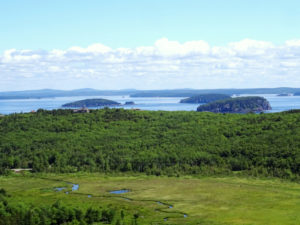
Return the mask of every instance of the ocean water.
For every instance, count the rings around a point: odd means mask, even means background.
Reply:
[[[134,101],[136,105],[121,105],[114,108],[121,108],[130,109],[137,108],[143,110],[149,110],[180,111],[195,111],[200,104],[183,104],[178,102],[183,98],[181,97],[162,97],[132,98],[128,96],[77,96],[75,97],[59,97],[53,98],[31,99],[4,100],[0,100],[0,114],[6,114],[26,112],[30,112],[33,110],[37,110],[41,108],[46,110],[59,109],[63,104],[79,100],[95,98],[103,98],[116,101],[123,104],[127,101]],[[300,109],[300,96],[287,96],[281,97],[274,94],[254,95],[248,95],[244,94],[243,96],[261,96],[266,98],[270,103],[273,109],[266,112],[279,112],[288,110],[293,109]]]

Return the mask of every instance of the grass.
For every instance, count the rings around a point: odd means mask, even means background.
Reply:
[[[34,204],[49,204],[61,199],[70,204],[85,207],[92,205],[117,205],[133,212],[140,212],[139,224],[177,224],[226,225],[253,225],[300,224],[300,184],[274,179],[263,179],[232,177],[207,177],[203,178],[187,177],[159,177],[139,175],[135,176],[108,176],[101,174],[48,174],[18,175],[7,177],[0,177],[0,188],[6,189],[16,202],[21,201]],[[62,187],[67,186],[70,191],[71,185],[66,182],[80,184],[79,190],[66,195],[62,192],[55,192],[53,187]],[[110,190],[129,189],[130,192],[119,195],[109,194]],[[93,198],[87,198],[90,193]],[[183,218],[185,213],[188,218]],[[157,204],[158,201],[165,204]],[[174,208],[168,208],[170,204]]]

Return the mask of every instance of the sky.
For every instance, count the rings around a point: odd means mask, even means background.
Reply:
[[[283,86],[300,87],[300,1],[292,0],[259,0],[158,0],[112,0],[108,1],[96,0],[53,0],[49,1],[31,0],[22,1],[18,0],[0,1],[0,91],[21,90],[49,88],[58,89],[94,88],[99,89],[123,89],[127,88],[152,89],[195,88],[199,89],[220,88],[238,88],[279,87]]]

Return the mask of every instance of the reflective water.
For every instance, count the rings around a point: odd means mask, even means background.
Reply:
[[[129,190],[123,189],[122,190],[118,190],[110,191],[111,194],[120,194],[129,192]]]
[[[77,184],[72,184],[72,191],[75,191],[79,189],[79,185]]]
[[[0,114],[8,114],[13,113],[28,112],[42,108],[47,110],[58,109],[64,104],[70,102],[84,99],[97,98],[103,98],[113,100],[123,104],[127,101],[134,101],[136,105],[126,105],[116,106],[120,108],[131,109],[137,108],[143,110],[154,110],[177,111],[195,111],[200,104],[183,104],[178,102],[183,98],[181,97],[161,97],[139,98],[132,98],[128,96],[77,96],[75,97],[66,97],[48,98],[42,99],[4,100],[0,100]],[[254,96],[262,96],[266,98],[270,103],[273,109],[268,112],[276,112],[285,111],[291,109],[300,109],[300,96],[288,96],[280,97],[273,94],[263,95],[251,95]],[[240,95],[243,96],[252,96],[250,95]]]
[[[167,208],[173,208],[173,206],[171,205],[169,205],[165,203],[158,201],[157,204],[161,205],[165,205],[169,207]]]
[[[72,191],[75,191],[79,189],[79,185],[77,184],[72,184]],[[57,192],[61,191],[65,189],[67,189],[67,187],[57,187],[53,189],[57,191]],[[69,194],[68,190],[66,193],[65,191],[65,194]]]
[[[67,188],[65,187],[57,187],[53,189],[56,190],[58,192],[63,190]]]

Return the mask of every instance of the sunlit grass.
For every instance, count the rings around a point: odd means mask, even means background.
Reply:
[[[108,176],[100,174],[71,174],[66,175],[42,174],[31,176],[0,177],[0,187],[6,189],[16,201],[32,202],[34,204],[46,204],[62,199],[70,204],[82,206],[116,204],[121,205],[131,211],[138,210],[141,216],[139,220],[140,224],[149,224],[151,220],[157,222],[153,224],[248,224],[266,225],[285,224],[300,224],[300,185],[296,183],[286,182],[276,179],[263,179],[228,177],[219,178],[167,177],[129,176]],[[63,192],[55,192],[52,188],[60,186],[67,186],[70,190],[71,186],[65,182],[80,184],[79,190],[68,195]],[[119,195],[109,194],[110,190],[129,189],[130,192]],[[158,200],[166,205],[157,204]],[[93,198],[87,198],[88,193]],[[163,218],[169,218],[165,222]],[[173,208],[167,206],[172,204]],[[184,218],[185,213],[188,217]]]

